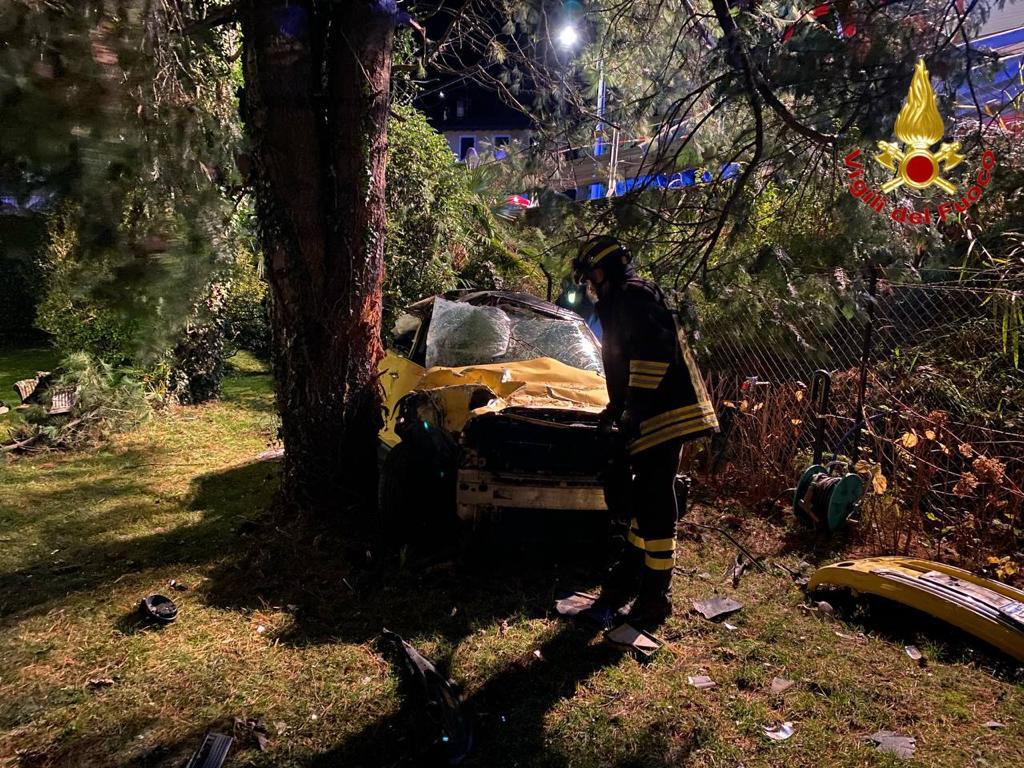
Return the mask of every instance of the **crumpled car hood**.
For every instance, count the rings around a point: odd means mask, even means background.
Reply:
[[[445,418],[445,428],[459,432],[469,419],[482,413],[498,412],[512,406],[535,408],[564,408],[597,413],[608,404],[607,390],[604,378],[595,373],[574,368],[551,358],[538,358],[520,362],[470,366],[459,368],[437,368],[425,370],[414,391],[431,391],[434,400],[442,399]],[[474,386],[484,385],[497,396],[490,404],[470,410],[469,403]]]

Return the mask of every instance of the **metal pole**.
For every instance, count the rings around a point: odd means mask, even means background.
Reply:
[[[862,430],[866,423],[864,410],[866,393],[868,367],[870,358],[876,303],[878,267],[872,264],[867,266],[868,275],[868,289],[869,301],[867,311],[867,320],[864,328],[857,404],[856,409],[857,420],[856,429],[852,451],[852,458],[856,462],[858,449]]]
[[[599,64],[598,104],[597,108],[598,120],[596,128],[596,136],[594,148],[595,161],[599,157],[604,153],[604,145],[602,136],[604,128],[604,119],[606,100],[605,82],[603,72],[603,59]],[[604,184],[597,183],[590,186],[590,199],[596,199],[604,197]]]

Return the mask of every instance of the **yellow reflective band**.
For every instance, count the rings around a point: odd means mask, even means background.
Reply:
[[[714,415],[714,408],[708,400],[696,404],[668,411],[641,422],[640,426],[642,435],[661,427],[699,415]]]
[[[645,566],[653,570],[671,570],[674,566],[673,558],[663,558],[653,557],[650,555],[645,555]]]
[[[632,517],[630,520],[630,528],[633,530],[638,531],[639,529],[638,521],[636,517]]]
[[[610,254],[620,249],[620,245],[616,244],[617,245],[608,246],[597,254],[591,259],[590,266],[593,267],[598,265],[601,260]]]
[[[717,419],[712,415],[702,416],[677,424],[672,425],[634,441],[630,446],[630,453],[634,454],[673,438],[713,429],[718,426]]]
[[[672,552],[675,550],[676,542],[675,538],[668,538],[664,539],[654,539],[645,541],[645,550],[650,553],[665,552]]]
[[[627,536],[627,541],[632,545],[640,549],[646,549],[645,543],[644,539],[640,537],[631,530]]]
[[[632,360],[630,363],[630,372],[663,375],[668,369],[670,363],[664,362],[641,360]]]
[[[662,377],[642,374],[631,374],[629,378],[628,386],[645,389],[657,389],[662,380]]]

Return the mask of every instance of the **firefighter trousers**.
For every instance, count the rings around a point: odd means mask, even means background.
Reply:
[[[620,456],[613,461],[606,482],[605,493],[613,524],[613,563],[606,576],[602,590],[603,601],[620,607],[638,594],[644,602],[666,604],[669,599],[676,541],[675,530],[679,512],[675,485],[683,439],[671,439],[628,457]]]

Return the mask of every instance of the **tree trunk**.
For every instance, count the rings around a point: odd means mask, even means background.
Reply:
[[[384,192],[393,19],[388,2],[265,1],[251,4],[243,19],[245,90],[243,107],[251,149],[260,231],[271,289],[276,389],[285,451],[282,495],[293,508],[321,516],[368,510],[376,495],[376,437],[382,422],[377,366],[383,353],[380,338],[385,212]]]

